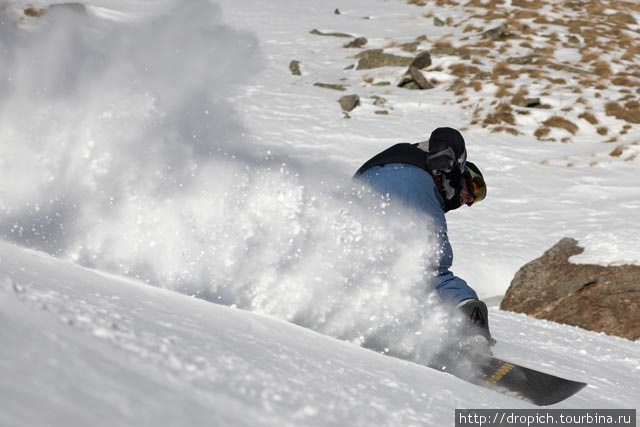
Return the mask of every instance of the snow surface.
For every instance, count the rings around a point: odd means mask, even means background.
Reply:
[[[458,379],[411,362],[389,357],[274,318],[210,303],[197,298],[100,273],[39,253],[0,243],[0,341],[0,395],[0,426],[214,425],[219,426],[453,426],[454,408],[526,408],[534,406],[495,392],[479,389]],[[589,387],[553,408],[637,408],[640,397],[638,343],[514,314],[492,310],[491,317],[498,342],[496,353],[559,375],[588,382]]]
[[[435,126],[462,127],[471,160],[481,167],[490,188],[486,202],[448,214],[449,234],[455,253],[454,273],[468,280],[483,298],[498,302],[518,268],[566,236],[577,238],[587,251],[573,260],[605,264],[640,263],[638,160],[637,125],[624,135],[624,155],[616,158],[591,125],[582,126],[570,143],[538,141],[531,135],[542,119],[535,114],[518,118],[522,135],[514,136],[470,125],[473,113],[456,102],[445,84],[424,93],[368,83],[397,79],[398,69],[344,70],[355,62],[343,39],[309,34],[313,28],[366,36],[372,49],[412,41],[422,33],[432,41],[448,34],[463,36],[458,28],[434,26],[423,10],[402,1],[342,0],[331,5],[311,1],[97,0],[61,5],[49,0],[0,2],[0,235],[5,240],[54,255],[56,259],[7,244],[1,244],[0,291],[2,354],[0,425],[144,425],[209,424],[213,417],[216,425],[451,425],[454,407],[528,407],[516,399],[476,389],[446,375],[360,348],[357,343],[422,363],[437,347],[442,314],[424,292],[424,260],[433,250],[427,231],[423,236],[379,199],[371,209],[360,202],[370,196],[352,185],[349,177],[364,160],[395,142],[424,140]],[[591,384],[559,408],[633,408],[640,402],[638,344],[493,309],[491,316],[497,354]],[[603,102],[621,95],[612,87],[593,96],[600,125],[619,131],[623,123],[600,112]],[[560,115],[567,105],[579,105],[571,90],[559,88],[543,99]],[[336,99],[347,93],[358,93],[363,103],[345,120]],[[446,71],[454,57],[438,56],[431,76],[442,82],[454,80]],[[489,85],[469,101],[488,109],[495,89]],[[436,9],[441,18],[466,18],[464,6]],[[373,95],[386,97],[389,115],[376,115]],[[346,93],[313,86],[317,82],[346,84]],[[303,76],[291,76],[288,63],[300,60]],[[573,61],[577,49],[560,49],[560,60]],[[41,17],[24,16],[26,6],[47,10]],[[242,311],[188,297],[193,295]],[[97,271],[140,281],[122,280]]]

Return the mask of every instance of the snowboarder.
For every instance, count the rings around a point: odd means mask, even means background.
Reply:
[[[479,300],[475,291],[462,279],[454,275],[449,269],[452,264],[453,254],[447,235],[445,212],[456,209],[465,204],[470,206],[484,199],[486,195],[486,185],[480,171],[473,163],[466,161],[465,142],[460,132],[453,128],[444,127],[433,130],[429,140],[414,144],[406,143],[396,144],[373,157],[357,170],[354,179],[366,184],[375,192],[387,195],[405,205],[431,217],[437,227],[436,234],[440,248],[434,287],[440,298],[453,307],[457,307],[467,321],[464,328],[464,336],[460,341],[461,345],[489,351],[492,341],[489,329],[486,304]]]

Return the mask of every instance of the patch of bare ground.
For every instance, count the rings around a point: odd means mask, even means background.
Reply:
[[[515,117],[511,106],[509,103],[503,102],[498,105],[492,113],[487,114],[487,115],[482,123],[483,127],[491,125],[498,125],[504,123],[515,126]]]
[[[489,130],[493,133],[498,133],[502,132],[511,134],[512,135],[517,136],[521,134],[516,128],[505,126],[495,126]]]
[[[438,17],[447,25],[457,27],[466,34],[457,41],[451,34],[433,43],[432,55],[461,57],[458,63],[440,66],[440,70],[454,76],[454,82],[447,88],[456,94],[457,102],[473,110],[471,124],[480,125],[493,132],[522,133],[515,118],[535,112],[536,118],[547,110],[534,134],[537,139],[568,140],[580,131],[578,124],[589,123],[598,134],[611,140],[638,129],[630,124],[640,124],[640,40],[638,33],[640,0],[568,0],[564,1],[532,0],[405,0],[410,4],[429,7],[424,12],[431,17]],[[579,98],[570,106],[561,108],[539,103],[542,98],[553,99],[559,95]],[[620,131],[618,127],[609,129],[603,123],[604,116],[595,113],[603,110],[607,115],[629,123]],[[464,13],[453,18],[437,16],[444,7]],[[550,138],[553,129],[562,129],[568,133],[562,138],[553,132],[554,138]],[[485,99],[486,83],[496,91]]]
[[[610,156],[615,157],[620,157],[623,153],[626,147],[625,145],[617,145],[609,154]]]
[[[597,75],[600,79],[605,79],[611,76],[612,75],[612,71],[609,63],[605,61],[599,60],[601,61],[596,61],[593,66],[593,74]]]
[[[511,95],[510,89],[514,88],[513,87],[513,84],[509,82],[505,82],[500,84],[499,84],[497,88],[494,96],[497,98],[502,98],[507,97]]]
[[[480,69],[476,66],[470,65],[463,63],[456,63],[449,66],[450,73],[459,78],[464,78],[470,75],[476,75],[480,73]]]
[[[534,136],[539,140],[545,138],[550,134],[551,131],[552,130],[547,127],[540,127],[534,132]]]
[[[546,5],[546,2],[542,0],[512,0],[511,5],[517,7],[527,9],[539,10],[540,9]]]
[[[524,105],[525,103],[525,98],[529,95],[529,91],[527,90],[526,86],[520,86],[520,87],[516,93],[511,98],[511,104],[516,105]]]
[[[509,79],[514,79],[518,77],[522,71],[511,68],[507,62],[503,61],[496,64],[492,69],[492,79],[495,81],[499,80],[502,77]]]
[[[574,135],[578,131],[579,127],[569,120],[559,116],[553,116],[542,123],[547,127],[563,129]]]
[[[479,106],[476,106],[472,113],[472,119],[470,122],[471,125],[475,125],[479,123],[480,116],[482,111],[483,111],[483,108]]]
[[[567,84],[567,83],[566,79],[562,78],[556,78],[548,76],[543,77],[550,82],[555,85],[563,85]]]
[[[505,0],[470,0],[464,3],[464,7],[468,7],[485,8],[488,10],[504,9],[506,2]]]
[[[605,111],[608,116],[612,116],[620,120],[623,120],[632,123],[636,124],[640,123],[640,102],[633,100],[629,101],[622,105],[617,102],[612,101],[605,104]]]
[[[593,125],[597,125],[599,123],[597,119],[592,113],[588,112],[584,112],[578,116],[580,118],[585,120],[591,124]]]
[[[482,31],[483,27],[480,26],[476,26],[472,24],[468,24],[464,27],[463,32],[466,33],[472,32],[473,33]]]
[[[618,73],[611,79],[611,83],[617,86],[636,87],[640,84],[637,79],[637,77],[634,81],[635,76],[625,73]]]
[[[446,6],[459,6],[459,3],[453,0],[436,0],[436,5],[441,7]]]
[[[626,51],[625,52],[620,58],[626,61],[633,61],[636,56],[640,56],[640,43],[635,43],[635,42],[626,47]]]

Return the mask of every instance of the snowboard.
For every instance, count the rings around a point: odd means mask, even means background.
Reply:
[[[466,353],[466,354],[432,363],[430,367],[449,373],[461,379],[476,385],[527,401],[539,406],[551,405],[562,401],[575,394],[585,387],[586,383],[571,380],[509,362],[488,354],[478,353]]]

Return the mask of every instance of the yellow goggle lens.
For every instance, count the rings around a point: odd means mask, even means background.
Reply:
[[[468,186],[470,191],[474,197],[474,200],[472,204],[474,204],[485,199],[487,191],[486,183],[481,175],[475,172],[470,168],[467,167],[465,172],[467,172],[470,179],[468,179]]]

